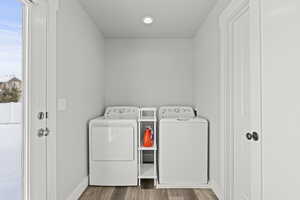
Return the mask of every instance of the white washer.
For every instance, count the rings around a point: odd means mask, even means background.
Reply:
[[[159,126],[159,187],[185,187],[190,188],[206,186],[208,182],[208,120],[199,117],[195,117],[194,111],[191,107],[173,106],[171,107],[161,107],[159,111],[159,119],[160,117]]]
[[[109,186],[124,186],[137,185],[137,129],[138,107],[108,107],[105,112],[104,116],[90,121],[89,126],[89,181],[90,185]]]

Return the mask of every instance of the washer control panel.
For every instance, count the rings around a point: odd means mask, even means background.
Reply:
[[[134,107],[120,106],[113,106],[111,107],[107,107],[104,116],[108,119],[137,119],[138,117],[138,107]]]

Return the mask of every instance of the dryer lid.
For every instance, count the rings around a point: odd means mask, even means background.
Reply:
[[[138,107],[122,106],[111,106],[106,108],[105,113],[104,115],[105,119],[137,119],[138,117]]]
[[[176,119],[194,118],[195,116],[195,114],[193,108],[189,106],[162,106],[164,107],[160,107],[159,112],[159,118],[161,119],[165,118]]]

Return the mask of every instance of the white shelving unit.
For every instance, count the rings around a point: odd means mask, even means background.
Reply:
[[[157,129],[156,125],[157,121],[157,109],[155,108],[146,108],[142,107],[139,111],[138,127],[139,131],[138,144],[138,153],[139,157],[138,166],[139,171],[138,174],[139,185],[141,185],[141,180],[144,179],[153,179],[154,181],[154,185],[158,184],[157,183],[157,133]],[[147,127],[150,126],[153,132],[153,146],[151,147],[144,147],[143,144],[143,140],[145,128]],[[144,163],[143,154],[144,151],[152,151],[153,153],[153,163]]]

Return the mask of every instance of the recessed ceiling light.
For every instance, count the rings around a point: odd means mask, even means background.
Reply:
[[[147,16],[143,18],[143,23],[146,24],[152,24],[154,20],[153,21],[153,17],[149,16]]]

